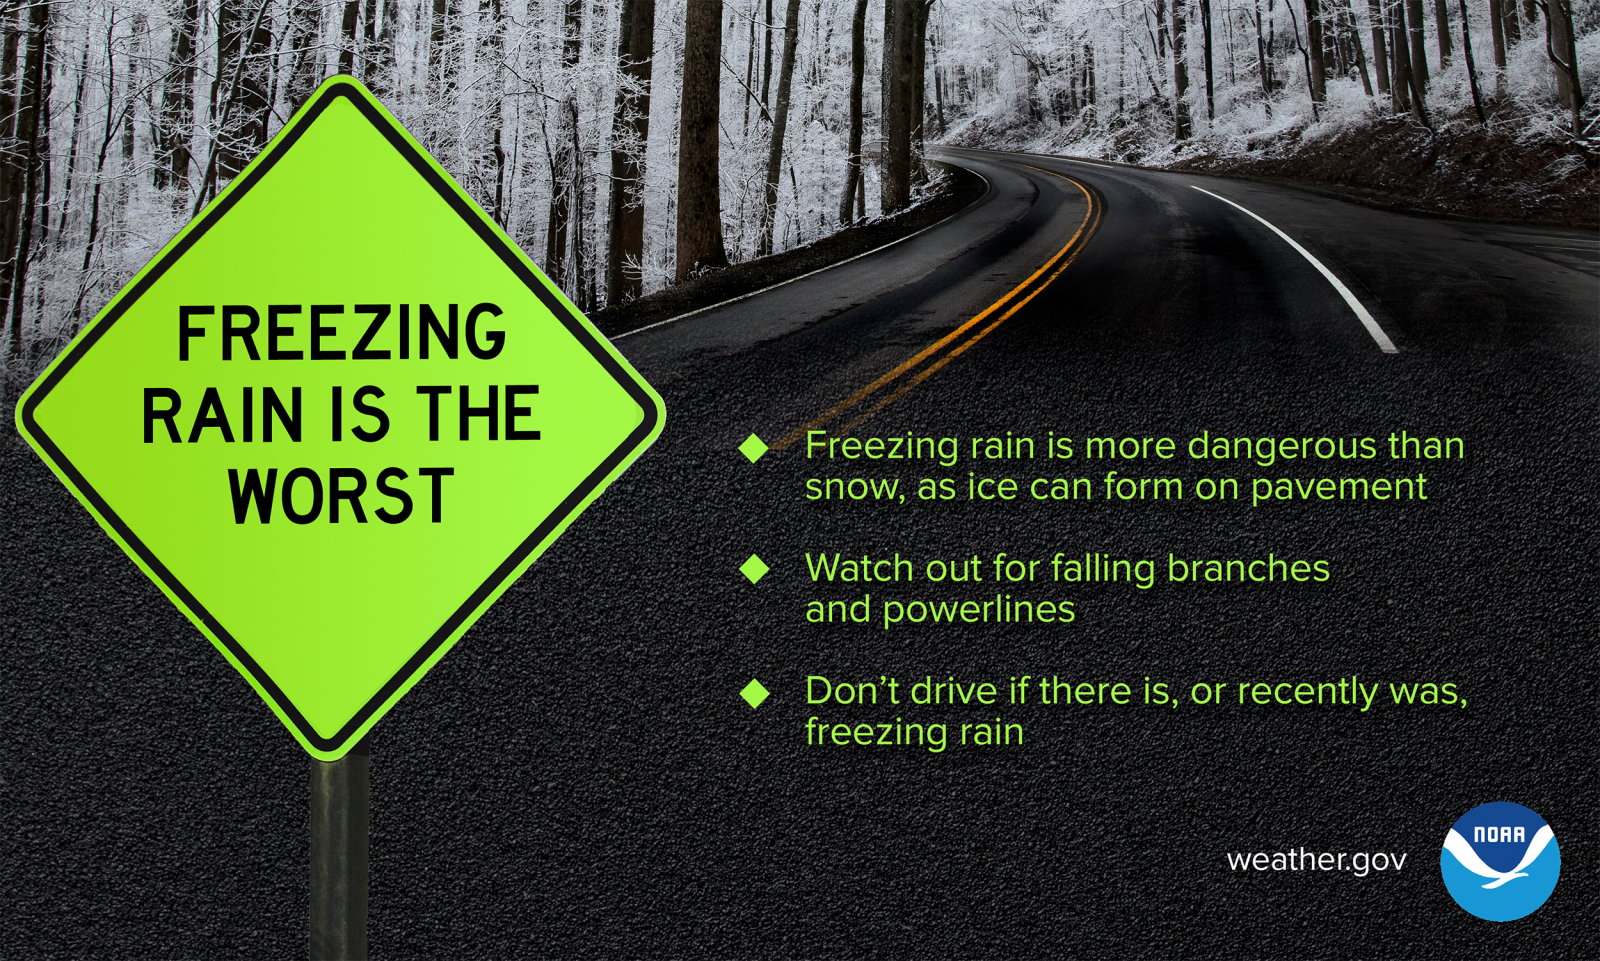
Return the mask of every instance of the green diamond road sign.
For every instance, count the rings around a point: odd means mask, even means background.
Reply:
[[[324,84],[259,157],[124,288],[22,396],[16,414],[22,433],[116,541],[240,671],[313,757],[341,758],[458,639],[481,614],[660,433],[665,412],[657,394],[359,83],[338,76]]]

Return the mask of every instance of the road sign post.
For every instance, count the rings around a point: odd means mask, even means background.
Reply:
[[[367,957],[368,867],[370,776],[369,739],[364,739],[336,762],[311,759],[310,800],[310,917],[309,958],[313,961],[364,961]]]
[[[258,156],[120,292],[26,390],[16,408],[18,429],[109,534],[242,675],[313,758],[313,955],[359,956],[365,945],[367,758],[346,756],[588,505],[659,436],[665,419],[661,399],[627,362],[360,83],[341,75],[326,81]]]

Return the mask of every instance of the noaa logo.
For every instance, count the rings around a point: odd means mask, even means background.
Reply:
[[[1559,847],[1550,826],[1531,809],[1511,802],[1491,802],[1471,809],[1456,822],[1448,832],[1441,852],[1441,870],[1448,892],[1463,909],[1476,916],[1493,921],[1509,921],[1523,917],[1538,909],[1549,897],[1557,883],[1560,869]]]

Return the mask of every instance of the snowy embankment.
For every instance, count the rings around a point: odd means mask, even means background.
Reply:
[[[1504,96],[1495,97],[1492,78],[1479,71],[1487,123],[1478,121],[1465,68],[1458,59],[1428,88],[1428,127],[1409,114],[1393,114],[1388,97],[1369,98],[1358,79],[1329,79],[1327,100],[1314,114],[1302,73],[1272,98],[1270,112],[1257,91],[1240,86],[1218,90],[1215,122],[1207,124],[1203,89],[1191,97],[1197,135],[1183,142],[1174,139],[1170,112],[1146,110],[1141,121],[1098,127],[1023,122],[1001,109],[978,115],[952,130],[945,143],[1078,156],[1152,167],[1286,181],[1327,188],[1357,200],[1400,208],[1488,219],[1525,219],[1578,227],[1600,227],[1600,96],[1595,95],[1600,76],[1600,31],[1578,38],[1579,61],[1590,104],[1584,111],[1585,137],[1572,136],[1570,114],[1555,108],[1554,80],[1541,44],[1521,44],[1506,72]]]

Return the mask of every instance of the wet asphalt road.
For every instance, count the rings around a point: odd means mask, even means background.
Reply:
[[[665,434],[373,732],[371,939],[373,957],[1294,956],[1585,957],[1595,937],[1596,676],[1594,636],[1600,277],[1595,233],[1405,217],[1270,186],[1021,155],[948,150],[990,183],[989,194],[957,217],[889,249],[734,305],[615,340],[667,402]],[[0,572],[7,760],[0,788],[0,890],[6,956],[286,957],[305,951],[307,757],[231,668],[112,544],[30,451],[12,437],[0,453]],[[1455,818],[1490,799],[1527,804],[1553,824],[1567,870],[1548,905],[1526,920],[1496,926],[1461,913],[1440,883],[1437,849]],[[992,680],[1024,675],[1129,683],[1135,704],[918,707],[806,705],[806,677]],[[1462,437],[1467,457],[1449,462],[1192,461],[1181,454],[1192,436],[1383,438]],[[1372,707],[1193,704],[1194,682],[1333,681],[1354,675],[1366,683],[1453,682],[1469,706]],[[881,624],[885,601],[992,599],[996,553],[1044,561],[1035,582],[1002,587],[1017,598],[1073,603],[1072,624]],[[1018,722],[1023,744],[926,749],[806,744],[809,716],[829,721]],[[1428,501],[1251,503],[1249,479],[1414,475],[1428,475]],[[1170,584],[1169,557],[1325,559],[1326,583]],[[806,459],[805,427],[856,437],[960,437],[958,462]],[[1405,869],[1382,874],[1229,872],[1224,851],[1405,852]],[[807,501],[807,479],[952,480],[955,500]],[[806,554],[912,558],[912,583],[812,584]],[[1049,583],[1050,557],[1158,559],[1154,585]],[[1174,438],[1179,457],[1088,463],[1085,436]],[[1195,186],[1244,206],[1298,241],[1339,279],[1398,351],[1387,354],[1333,285],[1268,227]],[[1183,479],[1185,500],[1106,500],[1103,476]],[[873,594],[872,623],[806,624],[807,601],[856,601]],[[1040,438],[1036,459],[973,460],[969,439]],[[984,584],[925,583],[924,562],[981,558]],[[1090,499],[1035,502],[1027,487],[1037,477],[1090,478]],[[1016,500],[966,500],[968,475],[1021,481]],[[1241,479],[1244,498],[1204,502],[1192,495],[1201,477]],[[751,431],[782,447],[752,466],[734,448]],[[1178,708],[1139,704],[1144,677],[1181,693]],[[1074,460],[1044,461],[1043,437],[1074,437]],[[754,675],[773,695],[754,712],[736,694]],[[753,586],[735,568],[754,551],[773,569]]]

